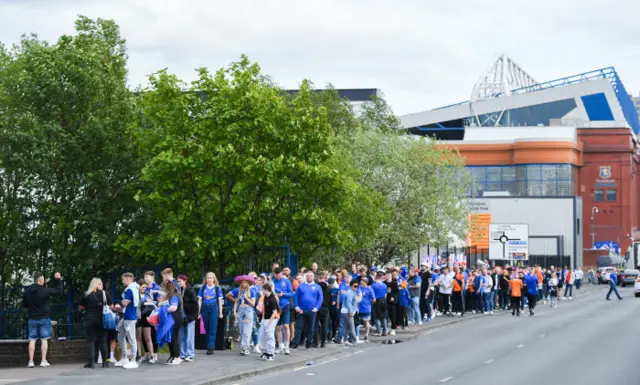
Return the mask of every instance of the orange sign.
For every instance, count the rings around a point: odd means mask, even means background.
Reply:
[[[491,214],[469,214],[469,227],[467,231],[467,237],[466,244],[469,248],[474,246],[480,249],[489,249],[489,225],[491,222]]]

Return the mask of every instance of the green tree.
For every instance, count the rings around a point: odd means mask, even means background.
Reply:
[[[2,143],[3,175],[3,195],[16,197],[10,189],[21,188],[22,201],[16,204],[21,207],[21,228],[26,230],[19,256],[30,268],[50,273],[54,267],[63,271],[66,277],[75,277],[80,281],[124,265],[128,259],[114,252],[113,245],[136,209],[133,199],[139,166],[134,155],[129,127],[133,114],[131,94],[127,87],[126,46],[114,21],[79,17],[76,22],[76,36],[62,35],[54,45],[38,39],[35,35],[24,36],[19,44],[3,52],[0,74],[0,127],[3,137]]]

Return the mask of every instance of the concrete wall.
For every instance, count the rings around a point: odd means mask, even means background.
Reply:
[[[491,216],[491,223],[500,224],[529,224],[529,255],[554,255],[559,254],[572,256],[572,264],[582,265],[582,232],[579,228],[578,223],[582,223],[581,197],[558,198],[552,197],[546,198],[524,197],[486,197],[473,199],[472,203],[479,203],[487,208]]]

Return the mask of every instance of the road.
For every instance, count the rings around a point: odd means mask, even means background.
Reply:
[[[290,371],[249,379],[239,384],[268,383],[317,385],[365,383],[369,385],[401,383],[405,385],[443,384],[538,385],[550,381],[560,384],[598,384],[635,385],[640,384],[640,336],[637,329],[640,318],[640,298],[634,298],[631,289],[621,289],[624,300],[605,301],[602,290],[578,299],[561,301],[555,310],[544,304],[539,306],[534,317],[523,314],[520,318],[509,315],[486,316],[482,319],[457,324],[434,331],[415,340],[358,351],[350,356],[316,363],[310,366],[302,366]]]

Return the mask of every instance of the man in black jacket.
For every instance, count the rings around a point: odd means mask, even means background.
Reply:
[[[326,343],[328,336],[328,330],[330,315],[330,310],[332,299],[332,288],[327,284],[328,273],[324,272],[320,272],[317,276],[319,281],[318,284],[321,288],[323,296],[323,301],[321,307],[317,312],[316,318],[315,338],[314,345],[316,348],[320,340],[320,347],[325,348]]]
[[[391,324],[391,331],[388,335],[395,336],[395,330],[398,325],[398,320],[397,318],[399,309],[398,308],[399,292],[398,277],[398,273],[395,268],[391,268],[387,275],[387,279],[385,283],[388,289],[387,302],[387,309],[389,317]]]
[[[48,344],[48,340],[51,336],[51,321],[50,316],[51,296],[61,294],[63,290],[60,273],[55,273],[54,277],[49,283],[49,288],[45,287],[44,275],[40,273],[36,273],[34,277],[34,283],[24,289],[23,306],[28,308],[28,324],[29,344],[28,348],[29,358],[29,362],[28,367],[35,367],[33,360],[35,351],[36,341],[40,338],[42,358],[40,366],[45,367],[51,366],[46,359]]]

